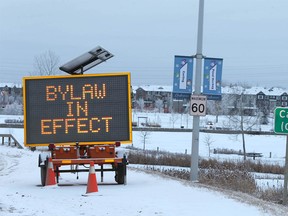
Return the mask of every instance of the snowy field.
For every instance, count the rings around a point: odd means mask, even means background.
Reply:
[[[95,196],[87,197],[81,196],[86,192],[87,173],[80,173],[78,181],[74,174],[61,174],[59,187],[40,187],[40,170],[37,163],[39,152],[32,152],[27,149],[21,150],[0,145],[0,215],[36,215],[65,215],[69,216],[84,215],[114,215],[118,214],[133,215],[193,215],[193,211],[200,215],[288,215],[288,209],[282,206],[269,204],[246,195],[203,187],[196,183],[190,183],[137,171],[130,164],[128,171],[128,185],[118,185],[114,183],[113,173],[105,173],[103,182],[98,182],[99,191]],[[259,159],[268,163],[284,164],[285,158],[285,136],[246,135],[247,152],[259,152],[264,155]],[[145,147],[147,149],[184,153],[191,153],[192,132],[150,132],[147,137]],[[236,150],[242,150],[242,144],[240,136],[221,134],[200,133],[199,150],[200,157],[209,158],[209,149],[205,141],[209,135],[211,142],[210,149],[219,148],[224,148]],[[20,143],[24,142],[23,129],[7,128],[0,128],[0,133],[11,133]],[[143,136],[140,131],[133,131],[133,147],[143,148]],[[210,157],[220,159],[242,160],[242,156],[214,154],[210,151]],[[152,114],[151,119],[157,119],[170,128],[169,117]],[[269,184],[276,185],[283,185],[283,177],[275,176],[275,180]],[[264,185],[268,182],[261,179],[258,183]],[[4,119],[8,116],[0,116],[0,124]],[[100,179],[97,172],[98,181]],[[267,128],[272,127],[268,124]]]
[[[132,115],[133,122],[137,123],[139,126],[147,121],[149,123],[155,123],[161,125],[162,128],[192,128],[193,117],[188,114],[179,114],[175,113],[171,114],[169,113],[147,112],[141,112],[133,110]],[[200,118],[200,128],[207,128],[207,123],[212,122],[214,127],[227,128],[236,125],[231,125],[227,116],[218,116],[218,122],[216,122],[216,116],[208,115]],[[256,121],[255,125],[252,128],[252,130],[257,131],[273,131],[274,127],[274,120],[272,114],[268,119],[269,123],[266,125],[261,125]],[[252,117],[251,122],[254,121]]]
[[[32,152],[26,149],[22,150],[4,146],[0,146],[0,189],[1,193],[0,200],[0,216],[49,216],[53,215],[70,216],[118,215],[145,216],[158,215],[173,216],[177,215],[186,216],[195,214],[201,216],[211,215],[232,216],[253,215],[253,216],[264,215],[287,215],[288,209],[282,206],[271,204],[258,200],[246,195],[225,191],[221,191],[202,186],[196,183],[191,183],[151,174],[137,171],[131,168],[128,169],[128,176],[127,185],[116,185],[113,179],[113,173],[105,173],[104,178],[104,182],[99,182],[100,177],[97,172],[98,186],[99,192],[91,196],[85,197],[86,187],[88,177],[88,173],[80,173],[78,180],[74,174],[61,174],[59,186],[44,187],[40,186],[40,173],[37,164],[38,152]]]

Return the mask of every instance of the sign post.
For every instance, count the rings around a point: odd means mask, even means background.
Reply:
[[[203,39],[204,8],[204,0],[199,0],[198,26],[197,37],[197,46],[196,55],[192,57],[184,56],[175,56],[173,91],[173,98],[182,99],[188,99],[191,95],[191,101],[190,114],[193,115],[193,128],[192,135],[190,181],[198,181],[199,147],[200,116],[206,116],[206,100],[221,100],[221,89],[222,67],[223,59],[215,58],[205,58],[202,53]],[[206,96],[205,99],[201,97],[201,91],[202,63],[203,59],[205,60],[204,81],[203,92]],[[193,58],[196,58],[195,79],[192,80],[193,66]],[[192,84],[194,81],[195,87],[192,95]]]
[[[201,79],[202,61],[203,57],[202,53],[203,39],[203,33],[204,11],[204,0],[199,0],[199,4],[198,23],[197,44],[196,62],[195,81],[195,88],[194,95],[200,95],[201,91]],[[200,116],[194,116],[193,119],[192,143],[191,154],[191,165],[190,180],[193,181],[198,181],[198,177],[199,151],[199,132]]]
[[[274,129],[275,133],[280,134],[286,134],[286,153],[284,179],[284,185],[283,200],[283,204],[286,205],[287,203],[287,190],[288,172],[288,108],[278,107],[275,109],[274,116]]]
[[[283,200],[283,204],[286,205],[287,203],[287,189],[288,173],[288,134],[286,137],[286,157],[285,166],[284,181],[284,185]]]

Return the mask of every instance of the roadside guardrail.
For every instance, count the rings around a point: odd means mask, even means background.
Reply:
[[[0,134],[0,135],[2,142],[1,144],[3,145],[8,144],[6,145],[13,147],[11,146],[15,146],[21,149],[23,149],[23,146],[21,145],[20,144],[14,136],[10,134]],[[6,142],[5,140],[6,138]]]

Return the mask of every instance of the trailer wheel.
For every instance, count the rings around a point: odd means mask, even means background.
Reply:
[[[45,186],[46,181],[46,177],[47,167],[45,166],[41,166],[40,169],[41,178],[41,182],[42,186]]]
[[[115,172],[115,181],[119,184],[123,184],[125,183],[126,171],[126,165],[122,164],[118,164],[117,168]]]
[[[38,167],[40,167],[40,172],[41,182],[42,186],[45,186],[46,180],[47,164],[47,159],[43,161],[43,156],[42,158],[41,154],[39,154],[38,161]]]

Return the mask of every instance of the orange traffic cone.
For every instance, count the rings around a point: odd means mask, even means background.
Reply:
[[[96,176],[94,165],[94,162],[90,162],[90,166],[88,180],[86,194],[89,193],[91,193],[98,192],[98,188]]]
[[[55,173],[54,174],[53,165],[52,158],[48,158],[48,164],[47,168],[46,177],[45,186],[57,185],[56,184]]]

